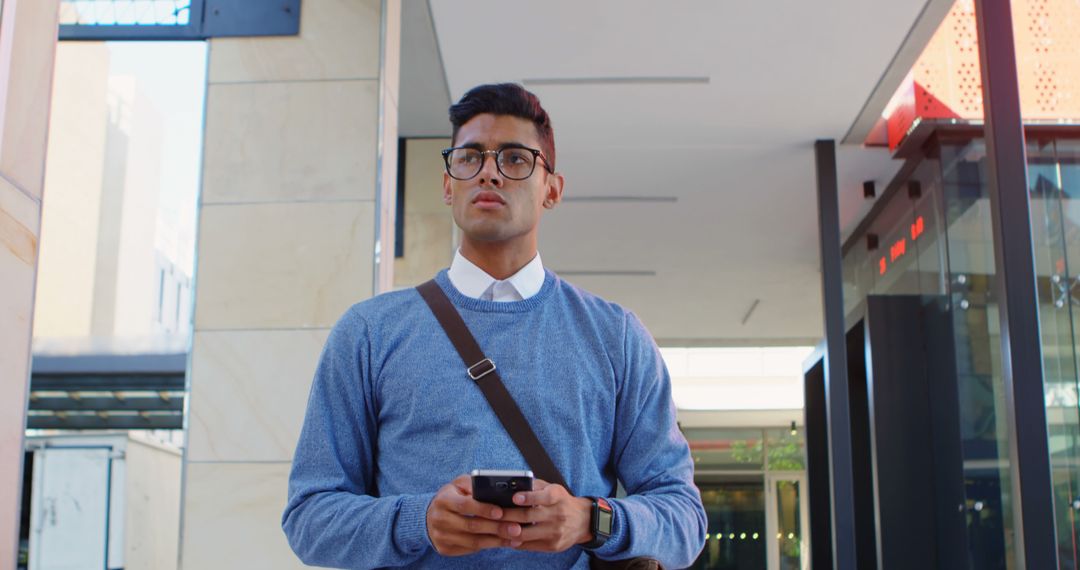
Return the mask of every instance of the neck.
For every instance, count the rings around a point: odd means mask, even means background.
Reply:
[[[537,252],[536,243],[509,244],[504,242],[477,242],[464,238],[461,244],[460,250],[462,255],[489,275],[498,280],[504,280],[518,272],[536,256]]]

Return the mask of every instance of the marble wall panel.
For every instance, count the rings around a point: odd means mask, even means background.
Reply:
[[[195,330],[329,328],[353,303],[371,296],[373,286],[374,202],[341,202],[337,203],[300,203],[202,207],[199,232]]]
[[[28,358],[29,354],[35,273],[38,250],[38,235],[40,224],[40,203],[22,192],[0,176],[0,285],[0,340],[0,382],[3,390],[25,382],[25,370],[17,371]],[[17,402],[16,394],[3,393],[4,397],[0,397],[0,417],[8,418],[26,402]]]
[[[396,259],[394,271],[395,288],[401,288],[415,286],[430,279],[440,270],[449,266],[453,258],[452,236],[453,220],[449,211],[435,214],[421,213],[417,214],[405,213],[405,244],[403,257]]]
[[[329,329],[312,330],[201,332],[195,334],[192,368],[192,392],[189,412],[188,461],[291,461],[303,420],[308,394],[319,356],[329,334]]]
[[[181,569],[186,570],[240,569],[279,570],[306,568],[292,552],[280,527],[281,515],[286,502],[289,463],[187,463],[186,472]]]
[[[401,0],[386,0],[385,5],[386,11],[383,15],[386,22],[384,29],[385,36],[382,45],[381,57],[382,73],[381,77],[388,95],[392,101],[395,108],[394,117],[397,117],[396,108],[399,104],[400,68],[401,57],[402,19],[402,11]]]
[[[380,0],[304,0],[301,4],[300,33],[299,37],[221,38],[212,40],[209,73],[209,83],[265,81],[375,78],[379,76]]]
[[[451,146],[450,138],[435,138],[431,139],[409,139],[406,144],[405,161],[405,189],[406,213],[441,213],[449,215],[450,209],[443,201],[443,187],[444,161],[441,155],[442,150]]]
[[[32,310],[40,217],[40,203],[13,186],[9,181],[0,176],[0,538],[0,560],[14,560],[14,538],[17,534],[18,512],[20,498],[23,443],[29,375]]]
[[[379,225],[379,250],[388,252],[387,256],[378,256],[376,267],[377,275],[376,292],[390,291],[393,287],[394,258],[390,253],[395,252],[396,228],[396,210],[398,159],[398,146],[397,124],[398,109],[395,102],[384,90],[380,112],[382,116],[381,126],[382,132],[381,151],[378,158],[380,169],[377,191],[379,195],[378,207]]]
[[[378,80],[292,83],[211,85],[208,90],[202,204],[296,201],[373,199],[375,195],[375,171],[378,128]]]
[[[42,193],[52,78],[52,70],[58,21],[58,0],[9,0],[3,5],[0,20],[0,36],[6,38],[0,44],[0,116],[0,173],[10,181],[39,199]]]
[[[453,257],[453,220],[450,209],[443,201],[442,178],[444,164],[440,151],[450,145],[450,139],[411,139],[406,142],[404,177],[405,190],[404,225],[404,245],[403,256],[395,260],[394,275],[394,287],[399,288],[417,285],[429,279],[440,269],[448,267]]]

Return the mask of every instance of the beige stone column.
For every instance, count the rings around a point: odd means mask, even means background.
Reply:
[[[58,0],[2,0],[0,7],[0,409],[0,570],[14,569],[16,561],[27,398],[29,383],[33,307],[37,262],[53,62],[58,31]]]
[[[300,37],[219,39],[210,41],[202,192],[197,253],[194,336],[191,359],[187,449],[184,464],[181,565],[186,570],[251,568],[270,569],[302,567],[288,547],[280,527],[288,473],[317,359],[330,328],[351,304],[368,297],[392,278],[392,263],[377,265],[376,248],[392,253],[396,139],[399,0],[303,0]]]

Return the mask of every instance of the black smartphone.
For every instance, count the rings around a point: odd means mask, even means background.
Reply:
[[[523,491],[531,491],[533,487],[533,472],[528,470],[484,470],[478,469],[471,472],[473,493],[473,497],[478,501],[497,505],[503,507],[515,507],[512,498],[515,493]]]

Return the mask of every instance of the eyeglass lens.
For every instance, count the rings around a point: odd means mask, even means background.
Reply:
[[[499,172],[507,178],[518,180],[528,178],[532,173],[535,166],[535,157],[531,150],[513,147],[508,147],[496,151],[496,165]],[[482,151],[470,148],[460,148],[452,150],[447,159],[449,172],[455,179],[470,179],[476,176],[482,169],[485,155],[493,151]]]

